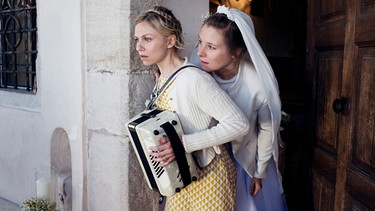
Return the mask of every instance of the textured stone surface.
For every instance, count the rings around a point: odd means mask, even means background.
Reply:
[[[144,103],[155,83],[149,67],[143,66],[135,50],[133,21],[139,13],[152,6],[161,3],[157,1],[126,1],[116,0],[104,1],[95,0],[87,2],[87,48],[91,50],[87,51],[87,81],[88,95],[87,99],[88,109],[87,115],[88,125],[88,166],[88,209],[93,211],[98,210],[140,210],[158,210],[158,195],[148,188],[142,172],[125,131],[125,125],[126,121],[144,109]],[[119,5],[114,11],[113,5]]]
[[[145,67],[140,60],[138,54],[135,49],[134,39],[131,39],[131,44],[130,75],[128,87],[129,91],[129,116],[130,118],[141,112],[145,107],[144,102],[149,96],[150,91],[155,83],[152,76],[152,67]],[[129,185],[128,189],[129,199],[129,210],[144,210],[155,211],[159,210],[159,206],[158,201],[159,195],[148,187],[139,163],[130,142],[128,142],[129,152],[128,163],[129,161],[129,170],[128,181]],[[131,0],[131,20],[134,20],[139,14],[155,5],[161,5],[161,0],[147,0],[143,1]],[[134,25],[132,21],[130,37],[134,37]]]

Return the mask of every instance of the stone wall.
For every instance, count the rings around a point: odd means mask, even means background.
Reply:
[[[130,118],[144,109],[144,102],[154,83],[151,73],[140,61],[136,52],[133,36],[133,21],[140,12],[156,4],[160,4],[160,1],[131,1],[111,0],[107,1],[91,0],[86,2],[86,36],[87,72],[88,110],[87,114],[88,130],[88,210],[139,210],[141,206],[143,210],[158,210],[158,196],[148,188],[125,131],[125,122]]]

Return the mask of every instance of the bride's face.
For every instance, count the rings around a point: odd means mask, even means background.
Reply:
[[[201,29],[199,36],[199,42],[197,55],[199,56],[202,68],[208,72],[212,72],[219,71],[218,72],[232,71],[235,63],[235,57],[229,53],[229,49],[224,40],[224,35],[222,31],[215,28],[215,27],[204,25]]]

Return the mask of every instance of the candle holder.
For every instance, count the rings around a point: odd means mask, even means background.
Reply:
[[[56,208],[56,203],[53,199],[52,190],[51,171],[45,171],[34,169],[34,178],[36,194],[32,197],[22,202],[21,206],[20,204],[21,211],[54,211]]]
[[[52,192],[52,188],[51,175],[50,171],[44,170],[35,170],[35,180],[36,194],[36,198],[38,198],[46,200],[50,202],[51,201],[53,201]]]

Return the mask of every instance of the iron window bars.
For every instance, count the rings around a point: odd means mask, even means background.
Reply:
[[[29,91],[33,90],[34,84],[34,80],[36,80],[36,65],[35,63],[37,55],[36,44],[37,39],[36,12],[36,0],[1,0],[0,17],[1,17],[0,30],[0,47],[1,51],[0,76],[0,88],[17,89],[25,90]]]

